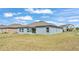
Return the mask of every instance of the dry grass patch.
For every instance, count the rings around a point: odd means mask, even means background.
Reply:
[[[65,51],[63,50],[68,51],[66,50],[70,51],[75,50],[79,50],[79,35],[75,34],[77,33],[71,32],[65,32],[67,33],[63,33],[52,35],[26,35],[12,34],[0,34],[0,50],[7,51],[5,50],[10,51],[57,51],[55,50],[59,51],[62,50],[60,51]]]

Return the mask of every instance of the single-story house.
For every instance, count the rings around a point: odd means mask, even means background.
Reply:
[[[38,21],[40,22],[35,22],[31,24],[26,25],[16,24],[12,24],[7,26],[3,25],[0,25],[0,33],[5,33],[3,32],[8,33],[12,33],[25,34],[52,34],[59,33],[63,32],[63,29],[60,27],[53,24],[42,21]]]
[[[59,26],[62,27],[63,31],[63,32],[72,31],[73,31],[75,27],[74,26],[73,24],[67,24]]]
[[[5,25],[0,25],[0,33],[16,33],[17,32],[17,28],[22,25],[20,24],[12,24],[7,26]]]

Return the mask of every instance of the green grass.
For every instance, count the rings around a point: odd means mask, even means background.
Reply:
[[[78,50],[79,52],[79,34],[78,34],[74,32],[64,32],[66,33],[61,33],[53,35],[27,35],[13,34],[0,34],[0,51],[77,51]]]

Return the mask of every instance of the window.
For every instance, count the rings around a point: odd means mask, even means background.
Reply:
[[[22,28],[22,32],[24,32],[24,28]]]
[[[49,27],[48,28],[47,26],[46,31],[49,32]]]
[[[27,32],[29,32],[29,28],[27,28]]]
[[[36,33],[36,28],[32,28],[32,33]]]
[[[20,28],[19,30],[20,32],[24,32],[24,28]]]

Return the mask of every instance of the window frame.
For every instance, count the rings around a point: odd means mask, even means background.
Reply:
[[[47,27],[46,30],[46,32],[49,32],[49,27]]]
[[[24,28],[19,28],[19,32],[24,32]]]

